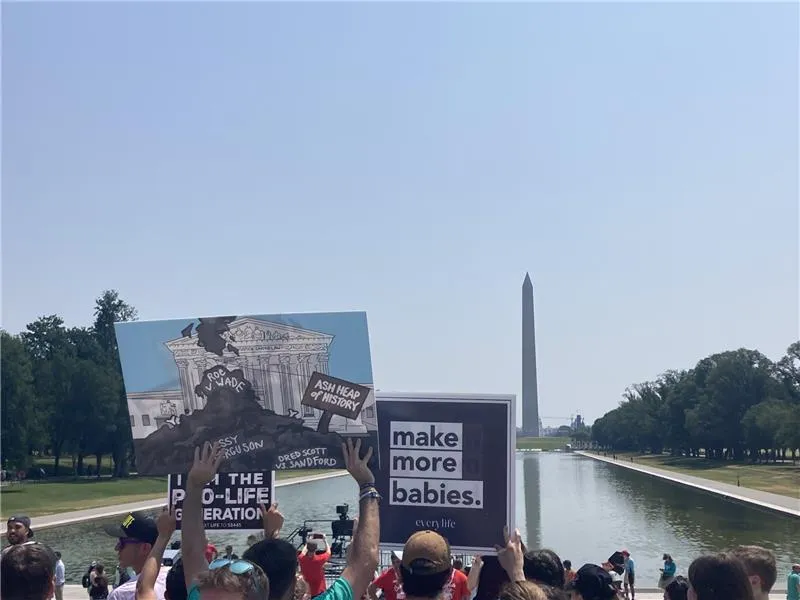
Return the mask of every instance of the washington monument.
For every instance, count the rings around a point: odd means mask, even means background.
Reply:
[[[540,427],[538,405],[538,392],[534,312],[533,286],[529,275],[527,272],[522,287],[522,385],[523,435],[531,437],[540,437]]]

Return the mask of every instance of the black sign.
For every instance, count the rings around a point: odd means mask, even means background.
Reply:
[[[370,391],[368,387],[350,382],[318,372],[314,372],[311,377],[304,393],[301,404],[353,420],[357,418]]]
[[[378,394],[377,399],[381,471],[376,474],[378,487],[383,497],[381,505],[381,545],[401,547],[414,531],[429,529],[437,531],[447,539],[454,551],[492,553],[495,544],[502,543],[504,526],[513,527],[514,511],[515,396],[439,396]]]
[[[274,472],[267,471],[247,473],[220,473],[203,489],[203,520],[205,529],[224,530],[261,530],[263,526],[259,510],[260,503],[269,506],[274,500]],[[176,507],[177,528],[181,529],[181,517],[183,501],[185,496],[186,475],[169,475],[169,498],[171,505]]]

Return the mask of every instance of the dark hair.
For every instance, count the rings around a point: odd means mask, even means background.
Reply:
[[[556,553],[547,549],[525,551],[523,569],[526,579],[531,580],[555,587],[563,587],[565,583],[565,572],[564,567],[560,559]]]
[[[463,566],[463,561],[459,559],[454,559],[452,563],[453,568],[458,570],[462,570],[464,565]]]
[[[669,600],[687,600],[688,595],[689,583],[685,577],[681,576],[677,576],[674,580],[667,585],[665,589],[666,594]]]
[[[60,552],[56,550],[55,555],[57,559],[61,559],[62,556]]]
[[[48,600],[53,591],[53,582],[57,558],[54,553],[48,546],[38,543],[23,545],[14,545],[5,550],[0,561],[0,588],[3,600]]]
[[[766,593],[770,592],[777,579],[777,572],[776,559],[773,552],[763,547],[752,545],[743,545],[733,549],[730,553],[741,561],[748,576],[758,576],[761,582],[761,590]]]
[[[405,566],[401,564],[399,569],[403,590],[407,596],[426,598],[436,598],[441,592],[452,576],[452,568],[442,572],[428,575],[412,574]]]
[[[689,581],[692,588],[697,596],[697,600],[754,600],[753,590],[743,564],[734,555],[722,553],[721,554],[701,556],[692,562],[688,571]]]
[[[169,600],[188,600],[188,592],[185,581],[185,577],[182,559],[178,558],[167,573],[165,585],[166,589],[165,597]]]
[[[480,572],[478,586],[476,591],[475,600],[497,600],[502,587],[510,581],[508,574],[500,564],[497,557],[492,555],[486,555],[482,557],[483,565]]]
[[[563,564],[564,569],[567,570],[571,569],[572,565],[571,561],[567,559],[568,560],[564,560],[562,564]]]
[[[259,566],[264,572],[269,580],[269,600],[281,600],[291,588],[294,582],[298,564],[296,549],[287,541],[280,539],[269,539],[257,542],[245,551],[242,558]]]
[[[538,586],[542,591],[548,600],[570,600],[569,592],[565,591],[563,588],[559,588],[551,586],[543,585]]]

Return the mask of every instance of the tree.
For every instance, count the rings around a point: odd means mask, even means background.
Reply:
[[[36,399],[31,361],[23,343],[18,337],[10,335],[5,331],[0,331],[0,375],[3,406],[0,414],[2,425],[0,433],[0,447],[2,451],[3,467],[13,470],[27,467],[30,454],[29,450],[31,445],[38,442],[38,431],[36,413]]]
[[[132,442],[127,402],[122,375],[114,326],[115,322],[136,320],[138,315],[136,309],[119,298],[118,291],[106,289],[96,301],[94,313],[95,317],[93,331],[106,359],[105,366],[108,376],[108,389],[112,391],[115,400],[111,405],[112,409],[107,428],[107,432],[114,465],[114,476],[124,476],[127,472],[127,461],[132,452]]]

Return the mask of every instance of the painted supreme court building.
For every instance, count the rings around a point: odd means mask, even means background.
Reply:
[[[328,375],[329,348],[333,340],[333,335],[250,317],[243,317],[232,322],[229,327],[232,345],[238,349],[239,355],[226,350],[223,357],[211,354],[197,344],[197,334],[193,333],[191,337],[179,337],[165,343],[177,366],[180,388],[127,394],[134,440],[144,438],[161,426],[169,417],[188,413],[205,406],[205,399],[194,392],[205,370],[220,363],[230,369],[242,369],[245,377],[251,383],[262,406],[279,414],[302,417],[306,426],[316,428],[322,411],[300,404],[303,393],[314,370]],[[334,415],[329,430],[342,433],[357,434],[377,429],[374,392],[370,392],[358,419],[350,421]],[[372,389],[372,383],[352,382],[367,386]]]

